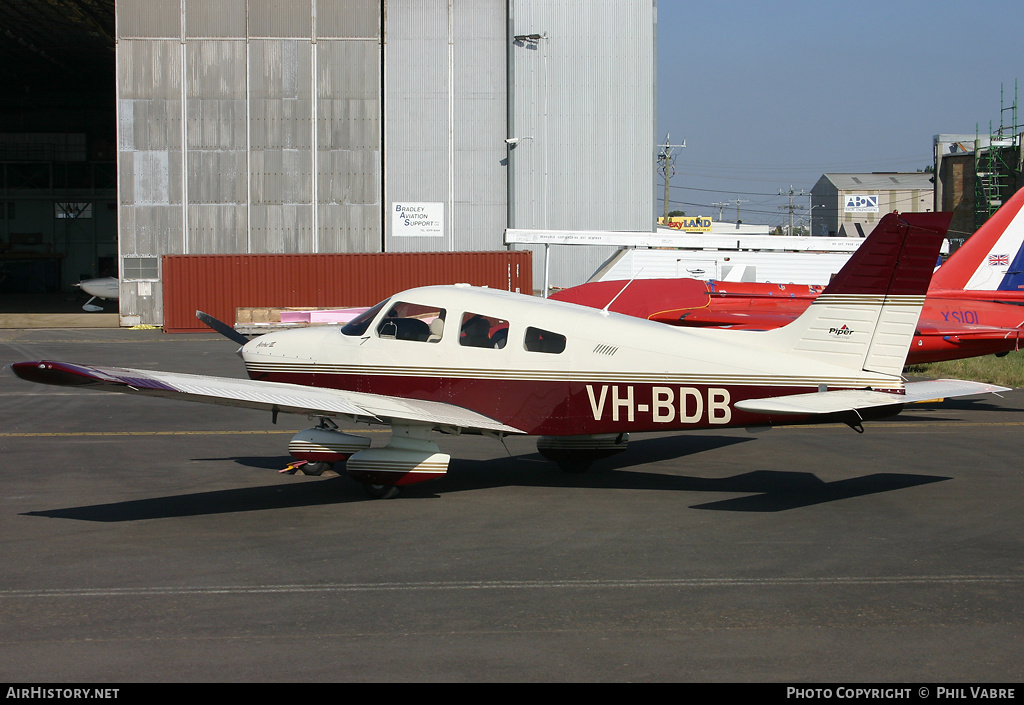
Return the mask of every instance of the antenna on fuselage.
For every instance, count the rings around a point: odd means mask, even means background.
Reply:
[[[642,272],[644,268],[641,268],[622,288],[609,302],[600,312],[604,315],[608,315],[610,307],[614,302],[626,289]]]

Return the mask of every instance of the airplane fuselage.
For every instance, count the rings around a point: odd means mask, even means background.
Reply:
[[[505,292],[454,286],[411,289],[374,308],[363,324],[319,327],[262,336],[243,347],[243,356],[250,378],[442,402],[462,406],[533,435],[574,435],[758,425],[781,422],[769,416],[740,411],[732,405],[743,399],[818,391],[822,383],[833,389],[874,387],[900,390],[899,377],[862,372],[778,350],[774,336],[749,332],[681,329],[627,316]],[[834,334],[835,339],[860,334],[851,330]],[[790,417],[780,421],[793,424],[801,419]]]
[[[85,292],[91,296],[103,299],[119,299],[119,280],[114,277],[101,277],[80,281],[77,285]]]

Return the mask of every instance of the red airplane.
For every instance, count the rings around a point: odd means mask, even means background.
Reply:
[[[1024,313],[1024,188],[1019,191],[934,273],[906,364],[933,362],[992,354],[1003,355],[1020,348]],[[820,294],[829,293],[831,288],[811,285],[710,281],[687,279],[650,279],[629,281],[600,281],[566,289],[550,296],[554,299],[622,313],[677,326],[764,330],[786,325],[800,315]],[[915,219],[924,215],[934,228],[948,229],[951,213],[911,214]]]

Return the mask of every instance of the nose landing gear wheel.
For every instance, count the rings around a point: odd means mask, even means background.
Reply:
[[[333,464],[331,463],[320,461],[310,461],[303,465],[300,469],[303,474],[309,476],[320,476],[326,471],[332,468]]]

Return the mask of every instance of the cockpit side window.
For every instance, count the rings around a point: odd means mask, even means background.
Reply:
[[[463,316],[461,321],[459,342],[461,346],[484,348],[499,349],[504,347],[507,341],[508,329],[508,321],[501,319],[471,312],[467,312]]]
[[[341,332],[348,336],[360,336],[364,334],[380,310],[388,303],[387,299],[365,311],[341,328]]]
[[[527,351],[557,354],[561,353],[565,350],[566,344],[566,339],[564,335],[532,327],[527,327],[525,337],[524,346]]]
[[[389,305],[387,313],[377,327],[377,335],[381,338],[436,343],[442,339],[444,327],[445,309],[418,304],[402,302],[397,302]]]

